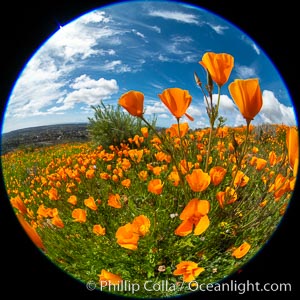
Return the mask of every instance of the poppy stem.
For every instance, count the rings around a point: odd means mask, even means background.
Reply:
[[[241,167],[243,159],[244,158],[247,145],[249,135],[250,125],[251,120],[247,120],[247,124],[246,133],[245,141],[243,145],[242,151],[240,156],[237,160],[236,169],[235,168],[235,173],[232,180],[230,188],[231,187],[232,187],[234,183],[234,182],[239,170]]]
[[[218,85],[218,97],[217,104],[214,108],[213,103],[212,94],[210,94],[211,105],[212,106],[208,108],[210,123],[210,129],[208,145],[206,160],[205,168],[205,172],[207,172],[208,168],[210,154],[211,152],[212,134],[214,127],[215,120],[217,120],[220,101],[221,86]]]

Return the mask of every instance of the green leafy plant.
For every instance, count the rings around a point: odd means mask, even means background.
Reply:
[[[141,128],[144,126],[139,118],[135,118],[127,113],[119,106],[115,107],[111,105],[105,105],[102,101],[99,105],[91,107],[94,111],[94,118],[88,118],[89,122],[88,129],[90,134],[92,138],[93,143],[98,146],[99,145],[106,149],[111,145],[119,146],[122,143],[126,143],[129,137],[130,138],[141,133]],[[155,126],[156,121],[154,118],[151,125]]]

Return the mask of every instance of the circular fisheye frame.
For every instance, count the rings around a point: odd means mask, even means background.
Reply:
[[[88,12],[58,29],[33,55],[17,78],[7,104],[2,127],[1,161],[4,183],[13,210],[29,238],[54,265],[85,285],[87,291],[100,291],[115,295],[139,298],[160,298],[184,295],[216,286],[248,263],[266,244],[277,229],[284,216],[294,191],[298,166],[298,128],[293,103],[280,74],[261,48],[246,34],[224,19],[202,8],[173,1],[133,1],[104,6]]]

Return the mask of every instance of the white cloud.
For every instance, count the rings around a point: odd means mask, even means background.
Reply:
[[[145,39],[145,35],[138,31],[134,29],[132,29],[132,32],[137,36],[143,39]]]
[[[106,15],[104,11],[94,11],[89,13],[88,13],[84,15],[78,19],[78,23],[86,24],[91,23],[97,23],[101,22],[103,23],[107,23],[111,20],[110,19],[109,17],[106,17]]]
[[[259,115],[263,123],[280,124],[292,125],[296,125],[295,113],[292,107],[285,106],[285,105],[279,102],[272,91],[264,90],[263,93],[263,105]]]
[[[168,111],[167,109],[162,102],[154,101],[156,102],[152,101],[154,102],[145,106],[145,114],[149,115],[161,113],[164,113]]]
[[[218,34],[223,35],[225,30],[229,29],[228,28],[227,26],[215,25],[212,24],[207,22],[206,24],[210,27]]]
[[[236,71],[238,77],[242,79],[246,79],[252,77],[257,77],[256,71],[255,68],[247,66],[237,64],[235,67],[235,71]]]
[[[73,83],[69,84],[73,91],[69,92],[65,98],[59,102],[63,104],[59,106],[54,106],[48,109],[48,113],[56,113],[60,111],[64,111],[72,109],[76,104],[83,103],[89,106],[98,104],[102,100],[108,99],[114,94],[118,92],[119,88],[115,79],[108,80],[101,78],[95,80],[86,75],[82,75],[76,78]]]
[[[104,71],[109,71],[118,73],[122,73],[131,72],[132,70],[133,69],[129,66],[125,64],[123,64],[121,60],[116,60],[112,61],[107,61],[102,65],[98,66],[98,69]]]
[[[160,17],[164,19],[177,21],[178,22],[192,24],[199,24],[199,21],[197,20],[197,16],[193,15],[194,14],[189,14],[178,11],[174,11],[158,10],[153,10],[149,12],[149,15],[153,17]]]
[[[255,51],[257,55],[260,55],[260,50],[256,44],[250,39],[244,35],[242,35],[241,39],[247,44],[251,46],[254,51]]]

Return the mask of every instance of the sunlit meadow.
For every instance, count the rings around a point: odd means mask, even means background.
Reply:
[[[229,92],[245,120],[244,126],[234,128],[226,126],[226,120],[219,115],[219,99],[215,105],[211,98],[216,89],[219,96],[234,66],[234,59],[230,54],[207,52],[199,63],[206,70],[207,76],[204,80],[194,74],[201,95],[205,97],[210,128],[191,130],[188,124],[181,120],[184,115],[193,120],[186,112],[193,99],[188,91],[179,87],[165,89],[158,97],[178,121],[169,128],[157,131],[144,117],[144,96],[142,91],[129,91],[120,97],[118,104],[131,115],[142,120],[143,126],[139,134],[130,138],[119,145],[112,145],[108,148],[90,143],[74,143],[41,148],[30,151],[18,150],[1,156],[5,183],[10,200],[20,222],[31,239],[54,264],[83,283],[94,282],[99,289],[124,296],[145,297],[165,297],[188,293],[198,284],[219,282],[243,266],[262,248],[274,232],[284,215],[295,187],[298,164],[298,128],[281,125],[268,125],[254,126],[250,123],[260,111],[263,101],[258,78],[236,79],[229,86]],[[159,283],[168,282],[168,288],[148,291],[142,288],[146,282]],[[132,296],[132,291],[119,287],[125,282],[141,287]]]

